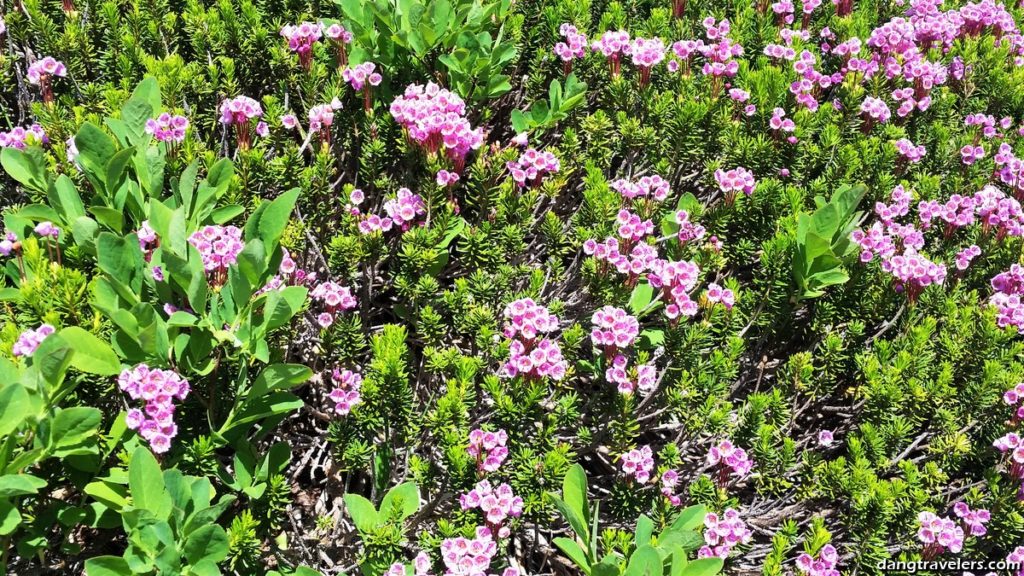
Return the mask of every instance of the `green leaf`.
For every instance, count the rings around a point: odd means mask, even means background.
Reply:
[[[90,407],[71,407],[73,408],[60,409],[52,419],[48,441],[48,447],[54,455],[60,457],[74,454],[94,452],[95,438],[102,420],[102,414],[98,409]]]
[[[645,280],[638,283],[634,288],[630,296],[629,306],[634,315],[638,315],[646,309],[650,304],[653,298],[655,292],[653,287]]]
[[[589,543],[589,529],[585,517],[575,510],[561,498],[552,493],[548,493],[548,495],[560,513],[576,534],[585,543]]]
[[[264,313],[266,321],[265,330],[271,330],[286,325],[299,311],[306,300],[308,289],[301,286],[289,286],[282,289],[268,292]]]
[[[96,481],[88,484],[84,487],[83,491],[99,502],[118,512],[128,506],[128,490],[125,486],[105,481]]]
[[[126,170],[135,153],[135,148],[126,148],[117,152],[108,162],[105,168],[105,181],[109,190],[114,190],[119,187]]]
[[[724,563],[721,558],[704,558],[689,562],[682,572],[682,576],[713,576],[722,570]]]
[[[42,193],[47,191],[47,184],[45,164],[40,154],[32,149],[24,151],[11,147],[0,149],[0,164],[13,179],[29,189]]]
[[[662,560],[660,555],[657,550],[648,544],[636,548],[628,561],[626,569],[623,574],[625,576],[661,576],[663,572]]]
[[[6,437],[15,431],[30,414],[30,399],[27,390],[18,382],[8,382],[0,391],[0,437]]]
[[[124,212],[105,206],[92,206],[87,209],[95,218],[98,222],[111,229],[119,234],[121,233],[124,225]]]
[[[695,530],[703,524],[707,511],[705,506],[701,505],[696,505],[685,508],[670,526],[674,530]]]
[[[150,511],[156,518],[165,519],[171,511],[172,503],[170,495],[166,489],[160,467],[154,456],[147,448],[139,447],[133,452],[129,464],[128,474],[132,505],[136,508]]]
[[[589,518],[589,507],[587,499],[587,493],[588,487],[586,474],[582,466],[577,463],[572,466],[567,472],[563,482],[562,496],[565,502],[578,516],[583,522],[587,522]],[[580,535],[586,539],[586,531],[580,533]]]
[[[598,563],[593,565],[591,569],[591,576],[620,576],[620,570],[615,557],[609,554]]]
[[[159,112],[162,108],[162,104],[159,83],[155,76],[147,75],[135,88],[128,102],[142,102],[148,105],[153,113]]]
[[[518,109],[511,112],[511,122],[513,129],[516,133],[526,132],[531,128],[527,115]]]
[[[5,536],[14,532],[21,523],[22,518],[17,508],[8,500],[0,499],[0,536]]]
[[[646,329],[640,332],[638,346],[643,349],[652,350],[664,344],[665,336],[663,330],[651,329]]]
[[[390,489],[385,495],[381,502],[380,509],[380,515],[383,516],[390,514],[393,507],[397,506],[399,511],[399,519],[403,520],[411,516],[419,509],[420,503],[419,489],[415,482],[406,482]]]
[[[561,550],[588,576],[591,572],[591,568],[584,551],[576,541],[563,537],[553,538],[553,543]]]
[[[112,556],[102,556],[93,558],[87,560],[85,564],[86,576],[129,576],[134,573],[130,568],[128,563],[124,558]]]
[[[85,122],[80,128],[75,137],[75,143],[79,153],[77,161],[86,172],[102,183],[106,183],[106,167],[111,158],[115,155],[117,148],[115,141],[101,129],[90,122]]]
[[[681,576],[688,563],[686,552],[682,549],[676,546],[671,552],[671,561],[669,573],[669,576]]]
[[[52,334],[44,339],[32,357],[33,365],[38,367],[40,372],[44,379],[52,388],[56,388],[63,380],[73,354],[69,344],[57,334]]]
[[[636,546],[640,546],[651,543],[651,539],[653,534],[654,524],[652,520],[645,515],[641,515],[638,519],[634,538]]]
[[[353,522],[359,531],[364,534],[371,533],[377,527],[380,522],[379,516],[376,509],[370,501],[361,495],[350,493],[343,496],[347,511]]]
[[[18,474],[16,475],[6,475],[0,476],[0,499],[10,498],[19,496],[35,494],[42,488],[47,485],[45,480],[29,474]]]
[[[275,364],[264,369],[255,380],[249,394],[249,398],[254,399],[275,391],[285,391],[305,382],[312,377],[312,370],[305,365],[295,364]]]
[[[232,220],[245,212],[245,208],[242,206],[237,204],[233,204],[215,209],[211,214],[211,220],[215,223],[221,225]]]
[[[54,189],[57,201],[55,207],[61,211],[64,216],[64,222],[74,222],[77,218],[84,217],[86,214],[84,205],[73,181],[66,175],[62,174],[56,180],[54,184]]]
[[[121,292],[121,296],[134,304],[138,301],[138,295],[141,289],[144,260],[137,238],[134,234],[122,237],[106,232],[101,232],[96,241],[97,253],[97,265],[114,280],[129,288],[132,292],[126,294]]]
[[[71,366],[76,368],[82,372],[104,376],[109,376],[119,374],[121,370],[121,364],[113,350],[108,344],[89,332],[79,327],[68,327],[59,332],[60,337],[67,341],[73,349],[73,354],[71,360]]]
[[[215,524],[200,527],[187,538],[184,547],[184,553],[190,564],[196,564],[202,561],[217,563],[225,559],[228,554],[228,537],[223,528]]]
[[[260,205],[245,225],[245,241],[258,237],[269,251],[275,248],[286,227],[291,214],[300,193],[301,189],[295,188],[281,194],[278,198]]]

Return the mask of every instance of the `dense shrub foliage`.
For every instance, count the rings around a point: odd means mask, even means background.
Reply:
[[[0,0],[0,234],[0,565],[12,574],[340,574],[440,576],[800,574],[879,573],[888,561],[992,561],[989,565],[923,568],[924,573],[1024,573],[1024,294],[1024,59],[1020,8],[987,0],[756,0],[338,0],[327,2],[224,0]]]

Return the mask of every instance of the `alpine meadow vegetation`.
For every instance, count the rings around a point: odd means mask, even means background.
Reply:
[[[361,576],[823,576],[900,573],[1024,576],[1024,35],[1024,2],[984,0],[0,0],[0,571],[7,574]]]

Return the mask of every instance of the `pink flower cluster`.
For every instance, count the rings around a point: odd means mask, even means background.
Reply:
[[[0,256],[8,257],[16,249],[17,237],[12,231],[6,231],[3,236],[0,236]]]
[[[632,369],[628,368],[628,359],[623,355],[617,354],[612,361],[612,365],[607,368],[605,372],[606,379],[611,383],[616,385],[619,393],[625,395],[631,394],[638,390],[643,394],[647,394],[653,391],[657,385],[657,368],[652,364],[641,364]]]
[[[147,120],[145,126],[145,131],[154,137],[157,141],[164,142],[179,143],[184,140],[186,131],[189,125],[188,119],[181,115],[172,115],[165,112],[156,118]]]
[[[1015,408],[1013,416],[1013,423],[1017,423],[1024,420],[1024,383],[1019,383],[1012,388],[1004,393],[1003,398],[1005,404]]]
[[[711,305],[721,303],[727,310],[731,310],[735,303],[735,293],[730,289],[725,288],[715,283],[709,283],[708,288],[704,295],[705,300]]]
[[[5,132],[0,132],[0,148],[13,148],[24,151],[27,146],[31,146],[45,144],[49,141],[42,127],[35,123],[27,128],[21,127],[15,127],[9,131]]]
[[[699,224],[690,221],[690,214],[685,210],[678,210],[675,215],[675,222],[680,226],[677,236],[680,243],[685,244],[689,242],[703,238],[706,233],[705,227]]]
[[[968,528],[971,536],[984,536],[987,532],[985,524],[989,522],[991,518],[990,512],[985,509],[977,509],[973,510],[964,502],[957,502],[954,506],[954,513]]]
[[[586,240],[583,245],[583,250],[585,254],[594,256],[599,262],[611,264],[618,273],[630,275],[629,284],[633,284],[640,274],[649,269],[658,259],[657,248],[647,243],[638,243],[630,249],[629,246],[633,244],[633,240],[625,240],[620,244],[619,240],[613,237],[609,237],[603,242],[599,243],[593,239]],[[600,269],[602,273],[607,272],[606,267],[603,263]],[[623,254],[621,250],[629,250],[629,254]]]
[[[610,72],[613,77],[619,76],[621,68],[621,59],[623,55],[628,54],[630,47],[630,36],[628,32],[621,30],[617,31],[605,31],[600,38],[592,42],[591,47],[593,51],[598,52],[605,56],[608,62]]]
[[[269,279],[265,285],[257,293],[257,295],[274,290],[280,290],[289,285],[300,286],[315,282],[317,276],[315,272],[309,272],[300,268],[287,250],[282,248],[283,252],[283,256],[279,266],[278,274]]]
[[[618,179],[610,183],[610,187],[618,192],[625,198],[631,200],[636,200],[637,198],[646,199],[650,198],[658,202],[664,201],[670,192],[670,184],[659,175],[652,175],[650,176],[645,176],[634,182],[626,179]]]
[[[634,243],[642,240],[654,232],[654,224],[650,219],[644,220],[636,214],[634,214],[625,209],[621,209],[618,213],[616,219],[617,233],[620,238],[622,238],[626,246],[632,246]]]
[[[895,145],[899,154],[910,163],[917,163],[921,161],[926,154],[926,148],[922,145],[916,145],[908,139],[902,138],[895,142]]]
[[[672,506],[678,506],[682,503],[682,499],[675,492],[680,480],[678,472],[670,469],[661,474],[661,486],[660,490],[662,495],[667,499]]]
[[[321,21],[320,26],[323,33],[328,39],[348,44],[353,41],[354,37],[351,31],[349,31],[343,26],[337,23],[328,25]]]
[[[731,205],[734,201],[737,192],[742,192],[747,196],[751,195],[756,185],[756,182],[752,172],[744,167],[739,167],[728,170],[717,169],[714,174],[715,179],[719,187],[724,194],[726,204]]]
[[[554,52],[563,62],[567,66],[566,70],[568,71],[573,59],[579,59],[584,57],[585,53],[587,40],[585,36],[578,31],[576,27],[568,23],[563,23],[559,29],[560,34],[565,40],[557,43],[554,47]]]
[[[297,25],[285,25],[280,32],[281,36],[287,39],[289,49],[299,55],[300,62],[303,68],[308,72],[311,66],[313,45],[320,40],[322,32],[322,25],[311,22],[304,22]]]
[[[262,106],[255,100],[244,95],[240,95],[232,99],[227,99],[221,104],[220,111],[220,122],[227,125],[234,124],[247,124],[250,120],[261,118],[263,114]]]
[[[659,38],[649,39],[637,37],[628,48],[633,64],[638,67],[640,72],[639,85],[642,88],[648,85],[650,81],[650,75],[652,68],[664,60],[666,52],[666,48],[664,42]]]
[[[1009,197],[996,187],[988,185],[974,195],[974,206],[978,216],[982,223],[982,231],[987,234],[996,229],[996,239],[1000,241],[1007,236],[1024,236],[1024,210],[1015,198]]]
[[[711,448],[707,456],[707,463],[712,466],[720,466],[718,481],[720,486],[725,486],[728,481],[728,477],[730,473],[738,479],[743,479],[749,474],[753,466],[753,462],[742,448],[736,447],[729,440],[724,440]]]
[[[731,27],[730,23],[726,18],[719,22],[713,17],[709,16],[702,21],[707,39],[712,42],[698,44],[697,51],[706,59],[702,69],[703,74],[714,77],[715,82],[712,87],[712,94],[717,96],[719,88],[719,79],[735,76],[739,69],[739,62],[733,58],[743,55],[744,51],[743,47],[728,37]]]
[[[323,131],[329,133],[329,128],[333,123],[335,107],[333,104],[320,104],[312,107],[308,113],[310,131],[317,132]]]
[[[441,556],[446,568],[444,576],[496,576],[487,573],[493,557],[497,554],[497,545],[490,530],[484,525],[476,528],[476,535],[474,539],[469,539],[462,537],[445,539],[441,545]],[[507,568],[501,576],[518,576],[518,571],[513,568]]]
[[[59,237],[61,232],[60,228],[49,221],[43,221],[35,226],[34,231],[36,234],[42,237],[55,239]]]
[[[46,56],[33,62],[28,68],[27,73],[27,79],[31,84],[43,86],[52,77],[65,77],[67,74],[67,70],[64,64],[50,56]]]
[[[514,495],[511,487],[505,482],[493,488],[488,480],[480,480],[472,490],[460,497],[460,505],[463,510],[478,509],[485,514],[487,527],[500,538],[507,538],[511,530],[505,525],[506,519],[519,517],[523,510],[523,498]]]
[[[506,319],[506,324],[503,332],[506,338],[521,338],[527,341],[531,341],[535,339],[541,334],[553,333],[558,327],[558,318],[549,312],[547,308],[534,302],[531,298],[524,298],[512,302],[505,307],[503,314]]]
[[[358,373],[345,369],[343,370],[336,368],[332,371],[331,378],[335,388],[329,394],[329,398],[335,404],[334,407],[335,412],[342,416],[348,415],[353,407],[361,402],[360,390],[363,380],[362,376]]]
[[[221,284],[225,280],[228,267],[236,263],[238,254],[243,250],[242,231],[234,226],[207,225],[189,236],[189,241],[199,252],[207,274],[214,273],[216,279],[221,280],[215,283]]]
[[[917,515],[920,526],[917,534],[919,541],[925,545],[921,555],[926,559],[932,559],[946,550],[957,554],[963,548],[964,532],[952,519],[938,517],[933,512],[923,511]]]
[[[46,324],[42,324],[38,328],[27,330],[21,333],[13,346],[12,353],[14,357],[31,357],[46,337],[54,333],[55,329],[52,325]]]
[[[629,314],[623,309],[607,305],[594,312],[592,319],[591,339],[596,347],[603,349],[609,358],[617,351],[627,349],[632,346],[639,334],[639,323],[637,319]]]
[[[976,245],[972,245],[965,248],[958,253],[955,260],[955,265],[958,270],[962,271],[968,268],[972,260],[981,255],[981,248]]]
[[[144,220],[136,232],[140,248],[148,261],[151,256],[153,251],[159,246],[159,238],[156,232],[150,225],[148,220]]]
[[[875,97],[867,96],[860,106],[861,113],[865,115],[869,121],[866,127],[870,128],[872,121],[879,123],[885,123],[891,118],[891,112],[887,104],[883,101]]]
[[[836,568],[839,559],[838,552],[834,546],[827,544],[821,548],[816,558],[807,553],[803,553],[798,556],[796,560],[796,566],[801,573],[810,576],[840,576],[840,572]]]
[[[640,484],[646,484],[651,478],[651,473],[654,467],[654,461],[652,449],[649,446],[645,445],[635,449],[631,450],[622,455],[620,459],[620,466],[627,479],[634,480]]]
[[[530,297],[510,302],[503,311],[507,321],[504,330],[504,335],[511,339],[509,360],[504,364],[502,373],[505,377],[512,378],[519,376],[529,379],[549,377],[559,381],[565,376],[568,366],[556,341],[546,338],[538,339],[541,334],[549,334],[558,328],[558,319],[543,306],[536,304]]]
[[[251,120],[257,119],[256,133],[261,136],[265,136],[268,131],[266,124],[258,120],[263,116],[263,109],[257,101],[249,97],[240,95],[232,99],[226,99],[220,106],[220,122],[226,125],[234,125],[238,146],[245,151],[251,146],[252,137],[251,132]]]
[[[653,288],[661,290],[666,302],[665,312],[666,317],[673,321],[682,316],[692,317],[698,313],[700,306],[688,295],[697,286],[700,270],[695,263],[688,261],[666,261],[661,259],[654,261],[647,276],[648,282]]]
[[[324,304],[324,311],[318,315],[317,322],[323,328],[327,328],[332,325],[338,312],[355,308],[358,300],[352,295],[350,288],[342,286],[332,281],[325,281],[316,286],[310,293],[310,299]]]
[[[560,162],[552,153],[547,151],[541,152],[533,148],[529,148],[523,152],[515,162],[508,162],[507,167],[517,185],[521,187],[529,185],[534,187],[539,186],[544,176],[550,174],[559,172]]]
[[[1024,302],[1021,297],[1024,293],[1024,268],[1014,263],[1009,270],[999,273],[990,282],[994,290],[993,295],[989,298],[989,303],[996,308],[996,315],[997,324],[1002,328],[1011,326],[1017,329],[1019,333],[1024,334]]]
[[[894,219],[907,215],[910,209],[911,194],[900,185],[892,191],[892,204],[876,203],[875,212],[881,222],[875,222],[868,231],[856,230],[851,235],[851,240],[862,248],[860,260],[867,263],[880,256],[882,270],[894,276],[897,291],[906,291],[911,301],[915,301],[926,286],[943,284],[947,273],[945,265],[932,262],[918,252],[924,247],[924,237],[922,232],[911,224],[900,224]],[[961,201],[956,199],[951,213],[937,204],[920,203],[918,207],[921,222],[929,223],[933,213],[941,213],[957,222]]]
[[[336,60],[338,67],[343,68],[347,66],[348,62],[348,57],[346,45],[352,42],[354,38],[353,34],[341,25],[337,23],[328,25],[321,21],[320,26],[323,33],[332,43],[336,48]]]
[[[1024,576],[1024,546],[1019,546],[1010,553],[1006,559],[1007,563],[1016,565],[1020,568],[1016,575],[1017,576]]]
[[[368,84],[371,86],[378,86],[382,81],[382,76],[376,72],[376,64],[372,62],[363,62],[361,64],[345,69],[343,73],[343,80],[349,83],[353,90],[360,91]]]
[[[894,256],[882,263],[882,269],[890,273],[895,277],[898,290],[906,290],[912,301],[929,285],[940,285],[944,282],[946,275],[946,269],[945,265],[932,262],[912,248],[908,248],[903,254]]]
[[[791,119],[786,117],[786,111],[781,108],[777,107],[773,109],[773,114],[769,122],[769,124],[772,130],[793,133],[796,127],[795,122]]]
[[[503,429],[496,432],[491,432],[480,429],[475,429],[469,433],[469,444],[466,450],[470,456],[475,459],[478,473],[496,472],[507,457],[509,452],[506,446],[507,440],[507,434]]]
[[[503,367],[503,375],[510,378],[520,376],[529,379],[535,379],[545,377],[550,377],[555,380],[562,380],[568,367],[557,342],[548,339],[543,339],[538,342],[525,343],[519,340],[513,340],[510,345],[510,357]]]
[[[459,96],[431,82],[425,86],[413,84],[407,87],[404,93],[393,101],[390,107],[390,113],[394,118],[407,132],[409,138],[430,154],[436,153],[443,148],[454,165],[456,172],[461,172],[468,152],[479,148],[483,143],[483,133],[481,128],[474,129],[465,117],[465,103]]]
[[[461,180],[458,173],[452,172],[442,169],[437,172],[436,177],[436,182],[438,185],[443,187],[453,185]]]
[[[985,149],[980,145],[971,145],[969,144],[961,147],[960,151],[961,159],[964,164],[969,166],[972,165],[979,160],[983,159],[985,155]]]
[[[1011,432],[999,438],[992,445],[1002,453],[1009,453],[1010,463],[1010,475],[1015,480],[1024,480],[1024,439],[1016,433]],[[1024,485],[1021,489],[1024,490]]]
[[[994,157],[997,175],[1000,181],[1012,189],[1015,195],[1019,197],[1024,190],[1024,161],[1016,157],[1010,144],[1003,141],[1000,145]]]
[[[749,542],[752,537],[752,533],[740,517],[737,510],[728,507],[721,516],[715,513],[708,513],[704,520],[705,529],[704,534],[705,545],[698,550],[698,558],[708,558],[717,557],[725,560],[735,546]]]
[[[415,219],[426,212],[426,206],[419,194],[412,193],[408,188],[400,188],[397,193],[396,197],[384,203],[384,209],[395,225],[399,226],[403,231],[408,230]]]
[[[118,379],[119,388],[133,400],[142,400],[145,404],[144,409],[129,409],[126,418],[126,424],[129,429],[137,431],[147,441],[154,452],[163,454],[169,450],[171,442],[178,432],[173,420],[175,408],[173,400],[184,401],[190,390],[188,381],[174,371],[151,368],[144,364],[139,364],[135,368],[123,370]]]

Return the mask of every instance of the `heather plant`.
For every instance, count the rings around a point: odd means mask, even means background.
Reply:
[[[974,573],[1024,573],[1024,367],[1024,306],[1021,7],[989,0],[684,2],[441,0],[298,2],[0,1],[0,565],[10,573],[523,576],[531,574],[650,575],[882,573],[887,561],[992,561]]]

